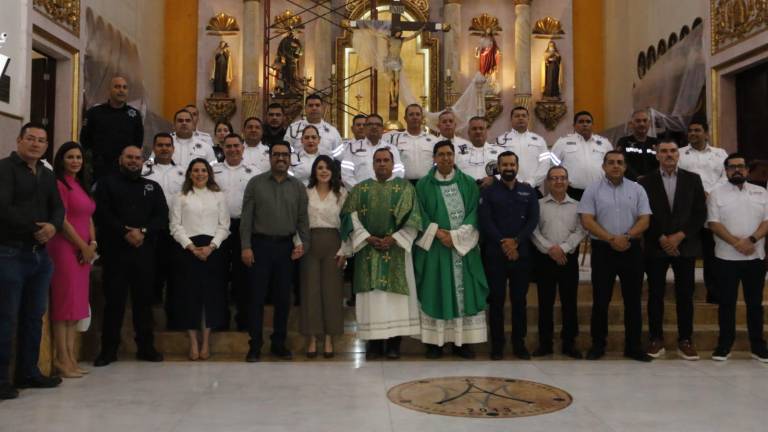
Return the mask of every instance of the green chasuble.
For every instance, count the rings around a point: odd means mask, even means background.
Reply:
[[[343,240],[349,239],[354,229],[351,215],[356,212],[359,220],[371,236],[384,237],[393,234],[404,227],[411,227],[419,231],[422,225],[421,216],[414,188],[408,181],[401,178],[396,178],[385,182],[369,179],[356,185],[348,195],[341,213],[341,235]],[[407,256],[404,250],[396,244],[387,251],[379,251],[367,244],[355,254],[353,290],[357,293],[379,290],[398,294],[409,295],[409,289],[406,281],[405,260]]]
[[[485,309],[489,290],[485,276],[479,249],[477,245],[462,258],[454,249],[447,248],[436,237],[427,252],[420,247],[414,247],[414,268],[419,299],[422,311],[429,316],[438,319],[447,320],[476,315]],[[474,180],[456,168],[452,180],[442,181],[435,178],[435,167],[429,173],[419,180],[416,187],[423,218],[422,232],[432,223],[436,223],[440,229],[455,230],[464,224],[477,228],[477,216],[479,197],[479,189]]]

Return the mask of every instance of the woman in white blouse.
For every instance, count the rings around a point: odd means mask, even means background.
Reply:
[[[223,328],[227,326],[226,278],[222,253],[218,250],[223,241],[228,237],[230,219],[225,197],[216,183],[211,166],[206,160],[199,158],[192,161],[188,166],[182,190],[172,206],[170,222],[170,233],[183,250],[178,261],[179,298],[176,306],[179,310],[175,311],[181,325],[188,330],[190,340],[189,355],[190,360],[208,359],[210,355],[209,342],[211,328]],[[202,327],[202,341],[198,346],[198,331]]]
[[[311,170],[317,158],[320,154],[319,149],[320,138],[318,130],[314,125],[308,125],[303,129],[301,138],[302,148],[297,150],[292,156],[292,166],[290,172],[295,178],[301,181],[306,187],[308,184]]]
[[[346,190],[342,187],[339,169],[330,156],[319,155],[312,166],[308,184],[310,239],[309,248],[302,259],[300,275],[301,281],[301,333],[308,338],[306,354],[309,359],[317,356],[317,338],[324,338],[324,357],[329,358],[333,357],[333,337],[343,334],[344,321],[343,304],[343,269],[346,263],[339,232],[340,224],[339,214],[347,195]]]

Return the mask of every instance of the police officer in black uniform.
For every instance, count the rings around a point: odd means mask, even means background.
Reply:
[[[274,102],[267,107],[266,123],[264,123],[262,141],[271,148],[272,145],[283,141],[287,129],[285,125],[285,111],[283,107],[280,103]]]
[[[118,159],[124,147],[131,145],[142,149],[144,134],[141,112],[127,104],[128,92],[128,84],[125,78],[116,75],[111,81],[109,100],[105,103],[94,106],[86,112],[80,134],[80,142],[90,155],[90,161],[93,170],[94,182],[107,175],[118,172]]]
[[[625,176],[631,180],[636,181],[639,177],[649,173],[658,171],[659,165],[656,155],[657,138],[648,136],[650,124],[650,116],[647,110],[637,110],[632,115],[630,123],[632,134],[621,138],[617,141],[617,150],[621,150],[624,154],[627,168]]]
[[[103,282],[105,303],[103,318],[101,351],[93,364],[98,367],[107,365],[117,360],[116,354],[120,343],[120,336],[127,296],[130,291],[137,351],[136,359],[157,362],[163,360],[163,356],[154,349],[152,309],[155,251],[158,234],[169,226],[168,208],[164,194],[159,184],[141,176],[143,160],[141,149],[133,145],[123,148],[119,161],[120,172],[101,179],[96,187],[95,198],[97,206],[95,218],[101,242],[100,249],[103,256]]]

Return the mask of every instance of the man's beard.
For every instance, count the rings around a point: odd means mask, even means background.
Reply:
[[[124,166],[120,166],[120,172],[127,178],[131,180],[135,180],[139,178],[141,174],[141,170],[134,170],[136,171],[131,170]]]
[[[517,173],[515,170],[505,170],[501,172],[501,176],[504,181],[510,182],[514,180],[515,180]]]
[[[743,184],[746,182],[746,178],[742,176],[735,176],[735,175],[731,177],[727,180],[732,184],[738,186]]]

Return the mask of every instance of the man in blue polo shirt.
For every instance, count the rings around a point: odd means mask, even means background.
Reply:
[[[587,359],[596,360],[604,356],[608,326],[608,310],[616,277],[620,278],[624,309],[625,331],[625,357],[646,362],[653,360],[641,347],[642,316],[641,299],[643,276],[643,261],[640,240],[643,233],[649,226],[651,211],[648,198],[644,188],[637,183],[624,178],[626,167],[624,155],[620,150],[611,150],[605,154],[602,165],[605,176],[587,187],[578,206],[582,224],[591,236],[592,253],[591,257],[593,296],[591,323],[592,346],[587,353]]]
[[[489,284],[489,317],[491,333],[491,360],[499,360],[503,359],[504,335],[504,306],[506,298],[506,289],[508,280],[512,307],[512,334],[513,354],[520,359],[530,359],[530,355],[525,345],[525,338],[527,329],[526,310],[526,299],[529,281],[530,267],[530,238],[539,221],[539,206],[537,194],[531,185],[515,181],[518,170],[518,157],[514,152],[506,151],[497,156],[497,164],[502,180],[497,179],[488,187],[482,190],[479,208],[479,227],[481,234],[486,276]]]

